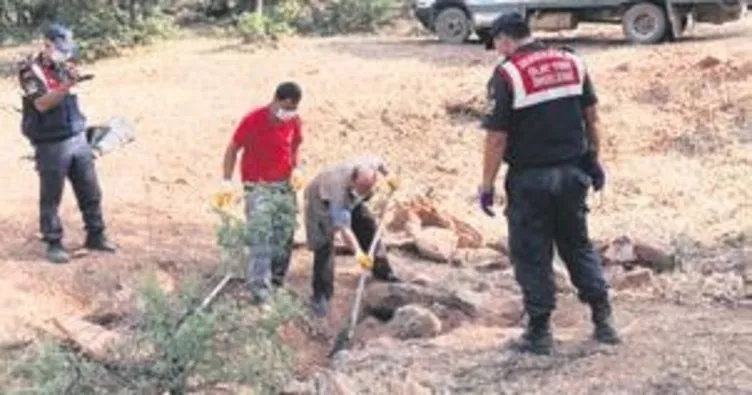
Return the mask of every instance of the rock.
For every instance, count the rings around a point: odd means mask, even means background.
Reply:
[[[509,250],[506,242],[502,240],[498,240],[490,241],[486,243],[485,247],[495,250],[500,253],[506,256],[509,256]]]
[[[432,281],[432,279],[426,275],[422,274],[417,274],[417,275],[409,281],[412,283],[418,285],[424,286],[428,286]]]
[[[387,229],[391,232],[395,233],[400,232],[404,232],[408,235],[414,235],[422,228],[422,220],[409,206],[399,205],[394,211],[390,219],[387,219]]]
[[[113,353],[120,346],[124,345],[124,338],[118,333],[75,317],[57,317],[52,320],[53,326],[65,337],[62,340],[73,342],[82,349],[84,353],[95,360],[104,362],[110,360],[114,357]]]
[[[657,248],[653,247],[641,242],[635,242],[633,248],[633,250],[639,264],[650,268],[656,272],[661,273],[675,270],[677,263],[675,256],[664,252]]]
[[[434,337],[440,333],[442,328],[442,324],[438,317],[432,312],[426,308],[418,305],[408,305],[397,309],[389,325],[397,337],[404,340],[415,338],[427,338]]]
[[[615,239],[603,249],[602,255],[605,265],[619,264],[628,267],[635,265],[646,267],[651,269],[658,273],[674,270],[677,264],[677,262],[674,256],[665,252],[658,248],[639,241],[635,241],[626,236],[622,236]]]
[[[402,250],[415,249],[415,239],[406,232],[400,232],[384,235],[382,239],[382,242],[387,249],[398,249]]]
[[[608,265],[611,264],[622,264],[634,262],[638,259],[634,251],[634,246],[630,238],[626,236],[622,236],[615,239],[607,245],[603,253],[604,264]]]
[[[408,203],[399,205],[388,220],[387,229],[392,232],[404,232],[411,236],[415,237],[423,227],[433,227],[452,230],[458,238],[457,244],[462,248],[479,248],[483,246],[484,240],[482,233],[474,227],[467,223],[453,216],[438,210],[430,199],[425,197],[420,197]]]
[[[701,291],[702,295],[713,299],[727,301],[740,299],[744,291],[745,286],[742,277],[735,273],[714,273],[714,274],[704,279]]]
[[[506,256],[493,249],[487,248],[472,249],[464,248],[459,248],[453,255],[452,262],[457,265],[462,266],[469,266],[477,268],[481,268],[491,270],[502,270],[510,267],[510,263]]]
[[[617,290],[635,289],[648,287],[652,285],[654,280],[653,273],[650,269],[644,268],[636,268],[636,269],[619,273],[615,275],[612,281],[612,287]]]
[[[420,255],[425,258],[441,263],[445,263],[450,261],[454,252],[457,249],[458,237],[453,231],[436,227],[429,227],[421,230],[415,237],[416,246]]]
[[[422,226],[427,227],[436,227],[450,229],[453,227],[453,219],[448,215],[444,213],[440,213],[433,203],[428,198],[420,197],[409,203],[412,211],[420,218]]]
[[[374,282],[367,285],[363,298],[364,310],[381,319],[390,319],[398,308],[408,305],[415,304],[427,307],[437,304],[445,306],[450,309],[458,310],[470,317],[476,316],[478,311],[474,304],[465,300],[453,293],[439,288],[409,283],[394,283]]]
[[[483,247],[484,243],[484,238],[481,232],[469,224],[453,217],[452,220],[452,229],[454,229],[459,238],[458,243],[458,248],[470,248],[474,249]]]

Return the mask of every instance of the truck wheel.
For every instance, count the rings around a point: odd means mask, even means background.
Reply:
[[[668,19],[664,9],[652,3],[638,3],[629,8],[622,18],[623,30],[625,35],[631,42],[639,44],[653,44],[658,42],[665,38],[669,31]]]
[[[471,31],[470,21],[465,13],[462,9],[454,7],[446,8],[439,12],[435,22],[435,29],[438,37],[442,41],[454,44],[460,44],[466,41],[470,35]]]

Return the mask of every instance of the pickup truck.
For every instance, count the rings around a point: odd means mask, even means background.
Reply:
[[[537,30],[555,31],[576,29],[580,22],[621,24],[625,36],[631,42],[639,44],[652,44],[679,37],[686,28],[689,22],[721,24],[742,19],[752,0],[547,0],[413,0],[413,13],[423,26],[436,34],[441,41],[452,43],[464,43],[473,33],[482,41],[489,43],[488,31],[493,20],[503,13],[518,12],[528,20],[532,29]]]

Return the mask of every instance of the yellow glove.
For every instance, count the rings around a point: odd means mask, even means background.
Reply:
[[[215,206],[220,209],[225,209],[232,205],[236,197],[236,195],[232,185],[230,181],[224,180],[221,185],[218,191],[213,196],[213,202]]]
[[[301,171],[297,169],[295,169],[292,174],[290,178],[290,183],[292,187],[295,191],[297,191],[303,188],[304,181],[303,180],[303,176]]]
[[[387,178],[386,182],[389,187],[392,191],[394,191],[398,189],[400,185],[400,183],[399,179],[395,176],[392,176]]]
[[[361,251],[356,252],[356,260],[361,267],[366,270],[370,270],[373,268],[374,262],[373,258],[372,258]]]

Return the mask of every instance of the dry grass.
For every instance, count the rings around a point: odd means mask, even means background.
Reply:
[[[54,314],[81,313],[92,308],[97,296],[121,287],[131,287],[142,271],[169,266],[178,272],[204,270],[217,264],[212,217],[204,203],[219,180],[222,151],[236,123],[248,109],[268,101],[277,82],[290,79],[300,82],[305,90],[302,113],[305,123],[303,154],[309,176],[322,166],[359,152],[371,151],[385,156],[404,178],[404,195],[429,194],[445,207],[483,229],[490,236],[504,236],[504,221],[484,219],[475,206],[474,195],[480,175],[480,132],[475,122],[446,113],[447,102],[472,101],[484,95],[484,87],[495,59],[480,46],[444,46],[420,38],[356,37],[285,41],[276,50],[243,48],[228,40],[195,38],[161,44],[129,57],[99,62],[90,68],[98,77],[80,89],[92,120],[100,122],[113,115],[124,115],[137,126],[137,142],[99,161],[98,168],[105,193],[105,212],[111,234],[123,249],[117,257],[91,256],[65,267],[52,267],[42,261],[43,247],[37,240],[37,183],[32,163],[19,159],[31,150],[18,131],[19,117],[6,107],[18,104],[17,85],[13,77],[0,78],[0,138],[3,193],[0,208],[0,260],[4,268],[0,281],[0,332],[2,336],[30,334],[28,325],[39,325]],[[713,245],[724,235],[752,230],[752,194],[748,177],[752,169],[752,54],[751,25],[749,21],[721,29],[706,29],[701,39],[654,47],[627,47],[608,29],[585,30],[585,38],[572,44],[585,54],[600,97],[609,181],[603,206],[593,210],[592,231],[596,238],[609,238],[623,234],[668,243],[681,235],[690,241]],[[79,215],[68,187],[62,209],[68,244],[76,247],[83,239]],[[294,262],[295,284],[307,293],[310,256],[302,252]],[[21,48],[0,49],[0,70],[4,70]],[[722,61],[710,68],[699,64],[710,55]],[[553,43],[571,44],[567,34],[552,36]]]

